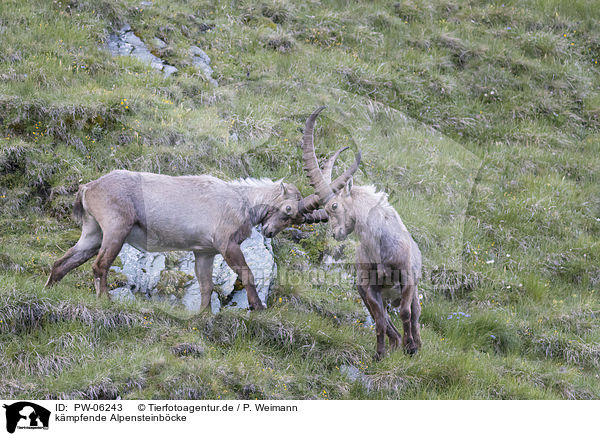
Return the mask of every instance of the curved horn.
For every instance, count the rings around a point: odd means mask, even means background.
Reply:
[[[359,166],[361,159],[361,151],[359,150],[355,155],[355,160],[353,164],[341,175],[334,180],[330,185],[330,186],[334,193],[339,192],[345,185],[352,176],[357,170]]]
[[[331,184],[331,180],[333,167],[337,158],[338,158],[339,154],[348,149],[350,147],[346,146],[336,151],[332,156],[328,158],[323,165],[321,169],[323,176],[327,183]]]
[[[303,157],[304,167],[311,185],[315,190],[321,204],[325,204],[335,195],[320,170],[318,164],[314,148],[313,133],[314,135],[314,125],[317,117],[322,110],[325,109],[325,105],[315,110],[309,117],[306,122],[303,138]]]
[[[313,211],[319,207],[320,201],[318,195],[312,194],[304,198],[299,201],[298,208],[299,213],[303,214],[307,214]]]
[[[313,223],[324,222],[328,221],[328,216],[325,210],[321,209],[317,209],[319,210],[316,210],[311,213],[304,214],[304,223],[311,224]]]

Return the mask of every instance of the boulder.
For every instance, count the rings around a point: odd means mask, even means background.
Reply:
[[[128,285],[110,291],[115,298],[129,300],[136,294],[151,299],[169,302],[175,305],[183,305],[188,311],[196,312],[200,310],[200,290],[194,269],[194,255],[190,252],[183,252],[153,253],[141,251],[125,243],[118,255],[122,265],[110,268],[124,275]],[[247,263],[254,275],[257,292],[261,300],[266,304],[277,271],[270,239],[266,238],[254,228],[250,237],[240,245]],[[236,275],[228,266],[221,255],[216,255],[213,266],[213,292],[211,298],[211,308],[214,313],[218,312],[223,305],[246,309],[248,306],[246,290],[240,286]]]
[[[212,78],[213,70],[210,66],[211,59],[199,46],[193,46],[189,48],[189,53],[192,57],[192,64],[202,71],[210,83],[215,86],[219,86],[216,80]]]
[[[129,24],[126,24],[116,33],[109,35],[107,43],[107,48],[113,56],[134,56],[146,63],[158,71],[162,71],[164,76],[168,77],[179,70],[176,67],[169,65],[161,59],[150,52],[144,43],[132,30]],[[158,48],[162,48],[166,47],[166,43],[158,38],[154,38],[153,43]]]
[[[154,47],[159,50],[161,50],[167,47],[167,43],[161,39],[157,37],[154,37],[151,42]]]

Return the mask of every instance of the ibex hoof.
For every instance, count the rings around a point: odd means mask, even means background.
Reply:
[[[255,311],[265,310],[266,308],[262,303],[262,302],[259,303],[251,304],[250,307],[251,310],[257,310]]]
[[[411,356],[416,354],[418,352],[418,348],[415,343],[410,345],[407,345],[405,348],[406,353]]]

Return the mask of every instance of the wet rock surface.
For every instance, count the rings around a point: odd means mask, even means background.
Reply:
[[[112,269],[126,277],[127,285],[111,290],[113,298],[128,300],[134,299],[136,294],[151,299],[169,302],[175,305],[181,305],[193,312],[199,311],[201,300],[200,288],[194,272],[194,256],[192,252],[157,252],[153,253],[141,251],[125,243],[119,255],[122,266],[113,266]],[[277,271],[270,239],[266,238],[254,228],[251,236],[240,245],[246,261],[254,275],[256,288],[261,301],[266,304]],[[213,292],[211,296],[211,310],[215,313],[225,306],[247,309],[248,304],[246,291],[237,280],[237,276],[226,263],[221,255],[216,255],[213,264]]]

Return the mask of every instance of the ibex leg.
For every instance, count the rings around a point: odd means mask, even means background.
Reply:
[[[103,235],[102,244],[96,260],[93,265],[94,281],[97,296],[105,295],[109,297],[108,291],[107,278],[108,272],[110,267],[120,251],[133,225],[109,229],[103,229]]]
[[[418,295],[418,291],[415,287],[415,294],[413,298],[411,314],[411,328],[414,342],[417,348],[420,348],[422,344],[421,340],[419,318],[420,318],[421,308],[419,299]]]
[[[230,241],[224,254],[224,258],[227,263],[239,277],[243,284],[247,292],[248,302],[251,309],[258,310],[265,309],[265,307],[261,301],[257,293],[252,272],[246,262],[239,244]]]
[[[195,272],[199,283],[201,295],[201,309],[210,309],[211,297],[213,287],[212,275],[213,265],[215,255],[196,252],[194,252],[195,258]]]
[[[377,278],[377,270],[374,264],[367,262],[360,262],[361,254],[359,251],[357,266],[357,289],[364,303],[375,322],[376,326],[377,343],[376,352],[376,359],[382,358],[385,352],[385,335],[387,322],[385,316],[385,310],[378,300],[375,294],[380,293],[380,289],[375,285]]]
[[[102,233],[100,227],[94,218],[86,214],[83,221],[82,229],[82,233],[77,243],[65,253],[65,255],[56,261],[53,266],[49,277],[45,286],[48,287],[61,280],[68,272],[84,263],[96,254],[97,254],[101,244],[102,238]]]
[[[391,349],[395,349],[399,347],[402,341],[402,337],[392,322],[390,317],[383,302],[381,292],[378,292],[374,294],[377,299],[379,305],[383,310],[386,322],[385,327],[385,332],[389,339]]]
[[[414,340],[412,329],[412,321],[411,323],[413,302],[416,292],[416,286],[409,281],[409,282],[403,285],[402,292],[402,300],[400,308],[400,316],[402,320],[404,333],[403,340],[403,344],[407,353],[412,354],[416,354],[418,347]]]

